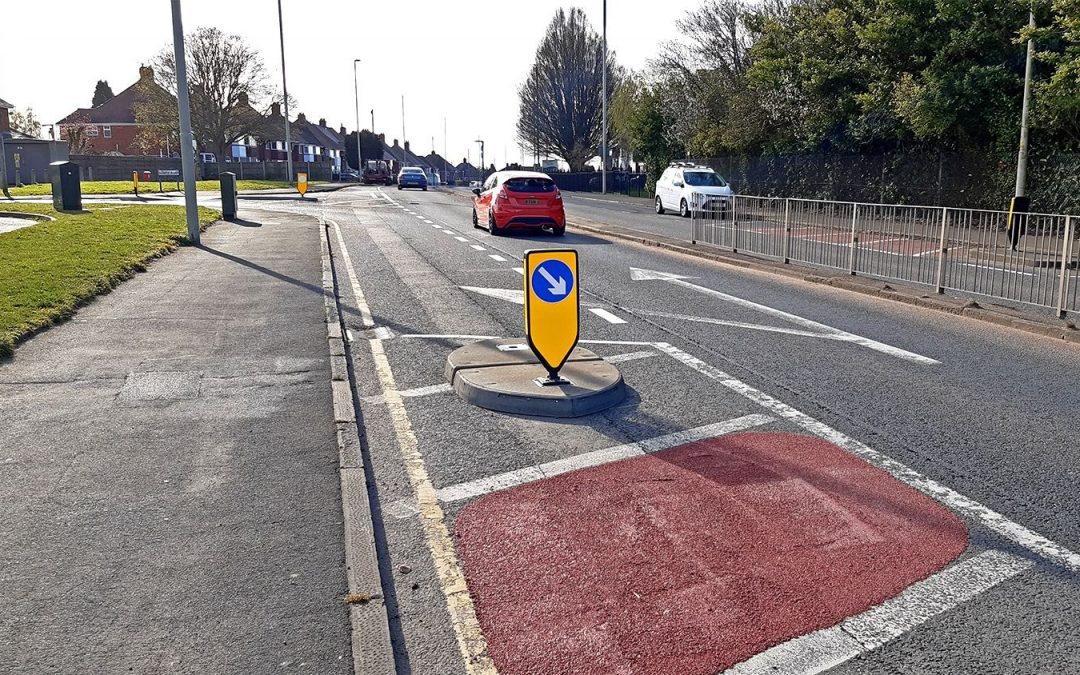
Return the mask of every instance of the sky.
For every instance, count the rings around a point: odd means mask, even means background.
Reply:
[[[386,134],[387,143],[402,136],[402,95],[405,102],[405,130],[413,150],[426,155],[432,148],[456,162],[467,156],[478,164],[478,137],[485,141],[487,163],[521,160],[515,130],[518,111],[518,88],[525,79],[547,25],[558,7],[581,7],[598,33],[602,24],[602,0],[582,0],[569,4],[555,0],[499,2],[495,0],[283,0],[287,89],[299,105],[290,114],[303,112],[311,122],[325,117],[330,126],[356,128],[353,59],[362,59],[357,67],[362,128],[371,127],[369,110],[374,109],[375,132]],[[89,107],[97,79],[106,79],[116,94],[137,80],[139,68],[173,40],[169,1],[94,0],[51,0],[48,14],[0,22],[0,97],[21,110],[31,106],[43,124],[56,122],[79,107]],[[633,0],[608,1],[608,44],[621,65],[638,69],[656,54],[659,44],[676,37],[675,21],[702,0],[668,0],[658,3]],[[275,0],[181,0],[185,32],[207,25],[240,35],[261,53],[275,88],[280,85],[281,71],[277,8]]]

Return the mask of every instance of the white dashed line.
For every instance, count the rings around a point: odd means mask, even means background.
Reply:
[[[423,222],[427,224],[433,224],[433,221],[432,221],[428,219],[424,219]]]
[[[523,276],[524,276],[524,268],[522,267],[517,267],[512,269],[519,274]]]
[[[443,229],[442,231],[447,234],[450,235],[454,235],[454,231],[450,229]]]
[[[625,320],[610,312],[601,308],[591,308],[589,311],[612,324],[623,324],[627,323]]]
[[[460,242],[466,243],[469,241],[466,237],[456,236],[455,239]]]
[[[481,246],[482,245],[473,244],[472,246],[471,244],[471,248],[478,251],[482,251],[486,250],[485,247]]]
[[[507,262],[507,259],[499,255],[495,254],[490,254],[489,257],[499,262]]]

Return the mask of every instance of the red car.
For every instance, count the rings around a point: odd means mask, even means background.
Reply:
[[[510,229],[540,229],[549,228],[558,237],[565,233],[565,214],[561,194],[552,179],[544,173],[523,171],[502,171],[492,174],[481,187],[473,190],[475,195],[472,219],[474,227],[480,227],[483,222],[490,232],[496,236],[504,234]]]

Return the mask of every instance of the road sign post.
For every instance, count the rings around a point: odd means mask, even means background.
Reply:
[[[525,331],[528,344],[541,363],[549,372],[548,378],[539,378],[536,383],[547,386],[570,383],[559,376],[559,371],[577,344],[579,336],[579,293],[577,252],[569,249],[527,250],[524,257],[525,265]]]

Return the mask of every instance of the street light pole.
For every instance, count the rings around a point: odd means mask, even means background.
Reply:
[[[285,139],[287,158],[287,167],[288,179],[289,184],[293,184],[293,167],[290,128],[290,118],[285,68],[285,59],[283,29],[282,7],[281,0],[278,0],[279,28],[279,35],[281,51],[282,73],[284,108],[285,134]]]
[[[1030,103],[1032,73],[1033,67],[1034,37],[1028,39],[1021,122],[1021,131],[1016,178],[1015,197],[1022,198],[1026,196],[1026,175],[1028,156],[1029,136],[1028,123]],[[1029,28],[1035,29],[1035,18],[1032,10],[1029,14]]]
[[[177,87],[178,110],[180,126],[180,145],[184,186],[185,211],[188,236],[189,241],[197,246],[201,242],[195,179],[194,146],[191,124],[189,93],[186,69],[184,36],[182,22],[180,0],[171,0],[174,46],[174,53]]]
[[[358,78],[356,65],[362,60],[358,59],[354,59],[353,63],[354,67],[354,85],[356,112],[356,134],[357,162],[357,171],[362,173],[361,141],[360,138],[360,114],[358,94]]]
[[[608,57],[606,35],[607,9],[607,1],[603,0],[602,36],[603,48],[603,66],[602,87],[603,91],[602,115],[603,119],[602,124],[602,142],[601,146],[602,154],[602,194],[606,194],[607,190],[608,133],[607,102],[608,104],[607,77]]]
[[[402,142],[401,146],[402,152],[402,162],[401,167],[404,168],[407,158],[405,147],[406,142],[405,119],[405,108],[404,95],[402,94],[401,98],[402,120]]]
[[[484,175],[486,169],[484,156],[485,148],[484,140],[478,139],[474,142],[480,143],[481,158],[480,165],[480,174],[481,184],[483,183]]]

